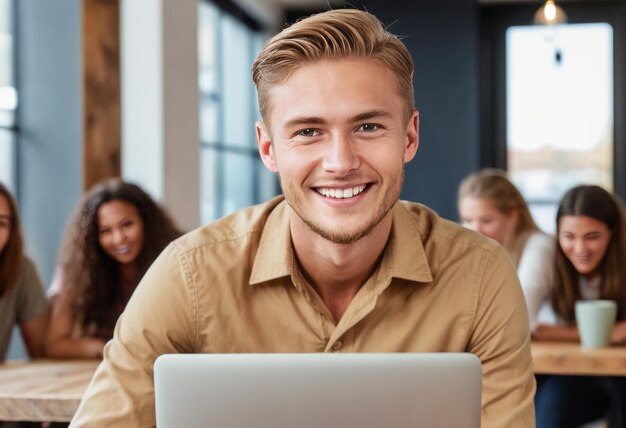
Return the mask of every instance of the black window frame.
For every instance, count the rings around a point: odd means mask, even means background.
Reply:
[[[216,178],[213,191],[215,198],[215,219],[228,214],[225,205],[228,184],[225,175],[224,155],[230,154],[244,157],[254,161],[253,177],[258,178],[264,171],[264,167],[260,158],[256,145],[238,144],[227,143],[223,134],[223,127],[219,126],[216,141],[207,141],[200,138],[200,150],[212,150],[218,159],[212,172]],[[258,35],[263,34],[265,30],[262,25],[238,5],[229,0],[203,0],[203,3],[214,4],[221,15],[227,14],[236,20],[253,33]],[[205,99],[218,103],[218,122],[221,122],[224,115],[222,99],[222,93],[218,92],[209,93],[199,91],[199,107]],[[262,202],[262,180],[254,179],[252,185],[252,204]],[[257,116],[256,94],[252,93],[252,102],[249,107],[252,111],[252,117]],[[270,191],[276,194],[280,191],[277,180]],[[220,50],[222,45],[219,32],[216,44]],[[249,58],[253,55],[253,46],[250,46]],[[218,52],[218,58],[223,58],[222,52]],[[222,78],[221,72],[218,76],[218,81]],[[218,83],[218,87],[222,87],[222,83]],[[249,126],[253,126],[252,122]]]

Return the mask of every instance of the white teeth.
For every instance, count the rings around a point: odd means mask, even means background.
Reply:
[[[318,188],[317,191],[324,196],[338,199],[349,198],[357,195],[365,189],[366,185],[360,185],[352,188],[343,189],[331,188]]]

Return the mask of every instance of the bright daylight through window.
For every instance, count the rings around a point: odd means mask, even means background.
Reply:
[[[510,175],[527,200],[540,227],[549,232],[553,232],[556,205],[566,190],[580,183],[597,184],[611,191],[613,186],[613,31],[610,25],[603,23],[548,26],[530,26],[512,27],[507,30],[507,162]]]
[[[0,182],[4,183],[15,192],[15,135],[15,113],[17,105],[17,93],[14,82],[14,47],[12,9],[12,0],[0,0]]]
[[[222,10],[215,3],[204,1],[199,4],[199,58],[201,189],[201,222],[206,223],[246,206],[266,200],[275,195],[277,190],[275,177],[264,168],[259,157],[256,142],[254,123],[259,116],[256,104],[255,90],[251,80],[250,69],[253,61],[265,42],[265,35],[247,25],[241,20]]]

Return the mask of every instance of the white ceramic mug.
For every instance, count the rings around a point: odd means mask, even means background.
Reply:
[[[586,348],[596,348],[609,346],[612,328],[616,319],[617,309],[617,305],[615,301],[607,300],[582,300],[576,302],[575,310],[576,314],[576,320],[582,346]]]

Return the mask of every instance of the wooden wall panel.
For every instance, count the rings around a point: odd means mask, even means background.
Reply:
[[[82,38],[83,42],[83,188],[87,189],[96,183],[105,179],[121,176],[120,60],[120,0],[83,0]]]

